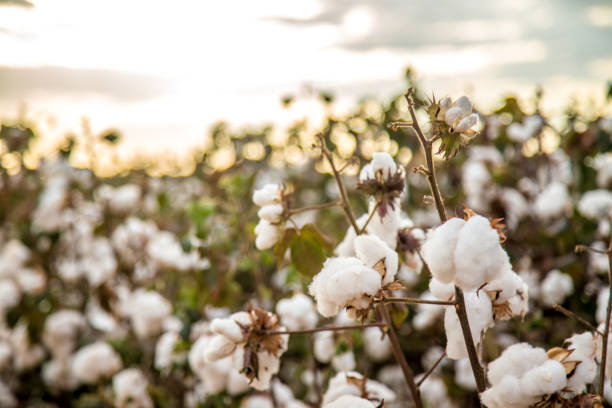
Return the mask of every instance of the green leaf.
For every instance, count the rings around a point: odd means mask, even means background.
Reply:
[[[327,237],[323,236],[313,224],[307,224],[295,234],[291,240],[290,246],[291,254],[291,260],[296,269],[304,275],[311,277],[320,271],[325,260],[331,252],[333,247],[331,242]]]
[[[397,328],[399,328],[409,315],[409,311],[406,305],[402,304],[393,304],[389,311],[390,312],[391,320],[393,321],[393,325]]]
[[[274,249],[274,255],[277,259],[279,264],[281,263],[284,257],[286,251],[290,246],[297,232],[297,230],[293,228],[286,228],[281,239],[276,242]]]

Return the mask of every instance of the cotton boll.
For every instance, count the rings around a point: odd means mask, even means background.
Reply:
[[[464,220],[457,218],[451,218],[443,224],[436,228],[429,231],[422,247],[422,255],[430,270],[433,276],[442,283],[449,283],[453,281],[455,277],[454,255],[460,231],[465,224]]]
[[[396,252],[392,250],[379,238],[375,236],[365,235],[359,235],[354,242],[356,255],[366,266],[373,268],[379,261],[383,260],[384,262],[385,271],[382,283],[383,286],[393,281],[398,269],[398,256]]]
[[[148,382],[141,370],[134,368],[130,368],[122,371],[115,375],[112,382],[113,386],[113,391],[115,395],[115,405],[119,408],[152,408],[154,404],[150,396],[147,391]]]
[[[261,188],[254,191],[253,196],[253,202],[260,207],[280,202],[281,198],[281,187],[277,184],[266,184]]]
[[[456,407],[449,398],[446,386],[442,380],[436,376],[431,376],[424,381],[420,386],[421,396],[427,407],[452,408]]]
[[[105,342],[99,341],[81,348],[77,352],[72,361],[72,372],[78,381],[87,384],[94,384],[104,377],[109,377],[121,369],[122,363],[118,354]]]
[[[597,342],[591,332],[583,332],[585,333],[575,335],[567,339],[566,342],[569,343],[568,350],[573,350],[572,354],[568,357],[567,361],[577,361],[581,362],[576,367],[573,374],[568,378],[567,387],[570,391],[577,393],[583,392],[587,385],[593,382],[597,373],[597,365],[595,361],[595,356],[597,349]]]
[[[561,390],[566,386],[567,380],[564,367],[560,362],[553,360],[546,360],[543,364],[528,371],[521,377],[521,388],[524,393],[534,398],[538,398],[543,395],[547,395],[552,394]]]
[[[526,408],[536,401],[530,400],[526,400],[525,396],[521,388],[521,384],[518,378],[511,376],[504,376],[500,383],[481,394],[482,402],[489,408]]]
[[[282,204],[271,204],[262,207],[258,212],[258,217],[270,223],[275,223],[281,221],[282,215],[284,210]]]
[[[340,372],[330,380],[328,388],[323,397],[323,405],[328,404],[337,400],[344,395],[351,395],[361,397],[361,391],[355,384],[348,381],[348,377],[357,380],[362,380],[363,376],[356,372]],[[394,401],[396,397],[394,392],[384,385],[376,381],[367,379],[365,382],[365,391],[369,399],[380,402],[384,400],[385,402],[390,403]]]
[[[463,133],[468,131],[478,123],[478,115],[474,113],[467,116],[460,120],[458,124],[455,127],[455,131],[459,133]]]
[[[262,250],[269,249],[275,245],[279,237],[278,227],[272,224],[264,219],[261,219],[255,228],[256,240],[256,245],[257,249]]]
[[[455,287],[453,283],[443,283],[436,279],[432,278],[429,284],[429,289],[431,293],[436,299],[444,301],[448,301],[453,299],[455,295]]]
[[[335,353],[335,343],[333,333],[330,331],[326,331],[322,332],[318,332],[314,334],[314,340],[313,353],[317,361],[321,363],[327,363],[331,361],[331,359]]]
[[[270,383],[274,375],[277,374],[280,367],[280,359],[266,351],[262,351],[257,353],[258,368],[257,377],[251,380],[249,384],[250,386],[259,391],[264,391],[270,388]],[[244,362],[244,349],[239,347],[233,357],[233,362],[236,369],[241,370]],[[243,373],[243,375],[246,380],[246,376]]]
[[[495,229],[491,227],[489,220],[481,216],[475,215],[467,221],[459,233],[454,253],[455,265],[455,284],[466,291],[476,290],[485,282],[490,282],[498,277],[503,271],[511,268],[508,257],[499,244],[499,237]]]
[[[245,340],[245,334],[239,324],[231,318],[225,319],[214,319],[210,326],[210,330],[214,333],[219,334],[224,336],[234,343],[239,343]]]
[[[11,308],[15,306],[20,302],[21,298],[21,290],[15,283],[12,279],[0,279],[0,314]]]
[[[147,291],[143,289],[137,289],[131,296],[128,302],[128,313],[134,330],[137,335],[142,338],[158,335],[162,330],[164,320],[171,314],[172,307],[168,300],[167,300],[157,292],[153,291]]]
[[[446,111],[444,119],[448,126],[453,127],[454,123],[461,119],[464,115],[461,108],[459,107],[452,107]]]
[[[156,344],[155,353],[154,365],[156,369],[161,370],[171,368],[172,364],[180,360],[178,355],[174,351],[176,345],[180,339],[179,333],[168,331],[161,336]]]
[[[349,350],[343,353],[333,356],[331,362],[332,366],[337,372],[344,371],[351,371],[355,369],[356,364],[355,357],[353,352]]]
[[[290,298],[286,299],[281,299],[276,306],[276,311],[279,316],[281,324],[291,330],[301,330],[314,328],[319,320],[315,310],[314,304],[311,299],[311,298],[302,293],[297,293]]]
[[[364,344],[364,348],[367,355],[369,357],[376,362],[381,362],[386,360],[390,357],[392,350],[390,341],[387,335],[382,332],[380,328],[370,327],[364,330],[362,334]]]
[[[546,220],[561,216],[572,210],[572,202],[565,184],[558,182],[553,182],[546,187],[536,198],[533,204],[534,213],[540,218]]]
[[[547,361],[548,357],[545,350],[540,348],[535,348],[526,343],[517,343],[505,349],[499,358],[489,363],[487,376],[491,385],[498,385],[505,376],[512,376],[519,377],[531,369],[540,365]]]
[[[397,165],[393,159],[392,156],[387,153],[383,152],[374,152],[373,157],[370,163],[363,167],[360,173],[360,181],[364,181],[368,179],[374,179],[377,171],[381,171],[384,178],[394,175],[397,171]]]
[[[78,380],[76,379],[71,371],[71,360],[68,358],[51,359],[42,366],[41,375],[43,381],[47,387],[56,390],[72,391],[78,387]]]
[[[77,332],[85,326],[85,320],[82,314],[78,311],[65,309],[54,313],[48,316],[45,322],[43,334],[43,342],[55,357],[66,357],[72,352],[75,346]]]
[[[232,353],[236,347],[236,344],[229,339],[223,335],[219,334],[213,336],[207,345],[204,354],[204,358],[206,362],[213,362],[222,358],[226,357]]]
[[[354,241],[357,235],[353,227],[350,225],[343,239],[337,246],[334,251],[337,256],[344,257],[355,257],[354,245]],[[363,222],[365,225],[365,220]]]
[[[309,292],[317,302],[317,309],[323,316],[330,317],[336,315],[340,309],[349,306],[359,309],[368,306],[369,302],[367,295],[374,296],[381,287],[381,278],[378,272],[363,265],[359,259],[339,257],[326,259],[322,269],[314,278],[309,288]]]
[[[574,292],[574,285],[571,276],[561,272],[560,270],[555,269],[550,271],[542,282],[540,289],[542,302],[546,305],[551,306],[554,304],[562,304],[565,299]]]
[[[477,388],[475,380],[470,361],[469,359],[460,359],[455,362],[455,382],[463,388],[467,390],[475,391]]]
[[[489,297],[485,294],[478,294],[475,292],[465,293],[465,299],[466,309],[471,331],[475,344],[479,344],[481,332],[492,324],[493,315],[492,314],[492,305]],[[447,339],[447,354],[450,359],[459,359],[468,357],[466,348],[459,319],[455,310],[453,307],[446,307],[444,320]]]
[[[597,190],[586,191],[581,197],[577,206],[579,212],[586,218],[593,219],[605,218],[609,216],[612,209],[612,192],[605,189],[595,189]]]

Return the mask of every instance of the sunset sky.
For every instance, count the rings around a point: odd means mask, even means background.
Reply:
[[[318,114],[307,101],[288,111],[281,109],[280,96],[300,91],[305,84],[331,91],[338,97],[338,109],[344,109],[365,95],[382,98],[403,90],[402,74],[407,64],[415,67],[426,89],[455,96],[466,93],[482,106],[490,107],[510,90],[529,96],[538,82],[545,88],[549,107],[558,109],[572,94],[584,98],[602,97],[606,81],[612,79],[612,2],[604,1],[536,0],[467,1],[337,0],[186,1],[161,2],[138,0],[0,0],[0,119],[10,120],[25,108],[26,116],[44,124],[45,132],[59,134],[68,130],[79,131],[82,117],[89,117],[94,133],[112,127],[122,130],[127,144],[142,149],[186,148],[201,142],[211,122],[222,118],[235,124],[271,122],[284,123],[296,117]]]

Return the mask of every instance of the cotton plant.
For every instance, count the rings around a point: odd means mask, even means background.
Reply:
[[[330,379],[327,389],[323,396],[322,406],[328,408],[357,407],[373,407],[380,406],[381,402],[392,403],[396,397],[394,392],[384,385],[374,380],[367,379],[358,372],[349,371],[351,372],[340,372]]]

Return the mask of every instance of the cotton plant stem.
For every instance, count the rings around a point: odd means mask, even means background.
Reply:
[[[411,87],[405,95],[412,121],[412,127],[415,131],[425,156],[427,169],[426,175],[439,217],[442,222],[447,221],[447,215],[437,181],[433,159],[432,146],[432,141],[426,138],[421,129],[414,110],[414,102],[412,98],[413,90]],[[455,307],[460,322],[465,343],[477,387],[479,393],[483,392],[486,388],[486,381],[483,368],[480,363],[474,340],[471,333],[463,292],[460,287],[455,286],[455,299],[456,303]]]
[[[421,386],[422,384],[435,370],[444,359],[446,356],[446,352],[444,351],[440,357],[438,359],[426,373],[421,377],[417,383],[417,386]]]
[[[375,302],[382,303],[393,303],[416,304],[428,304],[433,305],[452,306],[456,305],[456,301],[449,301],[431,300],[418,298],[414,298],[400,297],[402,298],[394,297],[376,299]]]
[[[354,325],[334,326],[326,326],[318,327],[310,329],[294,330],[263,331],[257,331],[261,334],[268,335],[287,335],[306,334],[318,332],[329,331],[342,331],[356,329],[361,329],[371,327],[385,327],[387,324],[378,322],[379,323],[359,324]]]
[[[417,408],[422,408],[423,406],[418,386],[415,381],[413,372],[406,360],[401,348],[400,342],[394,329],[392,320],[387,307],[385,303],[381,303],[377,308],[388,330],[388,335],[391,345],[393,354],[402,371],[408,385],[412,397]]]
[[[401,348],[397,335],[394,330],[392,321],[386,306],[387,305],[383,303],[376,307],[383,319],[384,323],[378,323],[378,325],[383,325],[387,327],[394,357],[401,368],[405,379],[417,408],[422,408],[423,406],[418,388],[415,382],[414,375],[406,360]],[[343,210],[347,218],[357,235],[361,235],[363,233],[358,226],[350,204],[344,183],[340,174],[336,169],[331,152],[327,149],[325,140],[322,134],[318,134],[322,153],[329,163],[339,192]]]
[[[320,141],[322,153],[328,162],[332,170],[332,173],[338,188],[340,196],[341,206],[348,220],[357,234],[360,235],[360,230],[358,226],[349,201],[347,192],[343,181],[340,174],[336,168],[333,159],[331,152],[327,149],[325,140],[322,134],[318,135]]]
[[[368,225],[369,225],[370,221],[372,220],[380,205],[380,201],[379,203],[378,201],[370,213],[369,216],[364,225],[361,229],[359,233],[360,234],[364,234]]]
[[[599,369],[599,375],[598,394],[604,399],[604,392],[605,372],[607,355],[608,341],[610,325],[610,320],[612,309],[612,237],[609,246],[606,252],[607,252],[609,266],[608,273],[608,299],[606,313],[606,317],[604,323],[604,330],[602,342],[602,346],[601,361]]]
[[[574,319],[583,325],[590,330],[597,333],[603,337],[605,335],[599,331],[595,326],[582,317],[571,311],[557,304],[553,304],[552,306],[555,310],[569,318]]]

